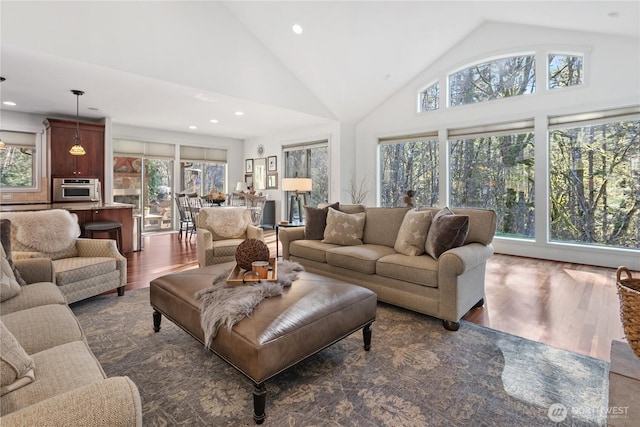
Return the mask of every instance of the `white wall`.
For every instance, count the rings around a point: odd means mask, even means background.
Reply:
[[[640,44],[638,38],[632,38],[499,23],[487,23],[474,32],[372,112],[356,126],[357,177],[368,175],[377,176],[377,153],[378,137],[413,134],[421,132],[440,131],[442,148],[445,141],[447,129],[531,118],[536,118],[536,163],[539,167],[537,175],[545,171],[544,164],[547,157],[546,122],[548,116],[627,106],[640,104]],[[547,91],[543,86],[546,65],[538,62],[536,70],[538,85],[535,94],[452,108],[444,108],[446,92],[446,74],[481,60],[505,53],[542,52],[544,57],[550,52],[585,52],[585,84],[577,87]],[[497,238],[493,241],[497,251],[520,255],[615,267],[625,263],[636,270],[640,268],[639,251],[583,249],[561,245],[521,243]],[[417,113],[417,93],[436,80],[440,80],[441,108],[437,111]],[[536,186],[536,222],[539,227],[546,212],[548,199],[546,186]],[[376,199],[372,194],[366,202],[370,205],[376,204]],[[446,150],[441,150],[441,164],[446,161]],[[546,230],[536,233],[545,237]]]

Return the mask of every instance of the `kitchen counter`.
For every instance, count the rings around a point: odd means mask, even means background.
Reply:
[[[0,212],[8,212],[31,211],[57,209],[63,209],[71,211],[85,211],[97,209],[133,209],[134,205],[130,204],[120,203],[100,204],[93,202],[78,202],[70,203],[27,204],[22,204],[10,205],[4,204],[0,205]]]

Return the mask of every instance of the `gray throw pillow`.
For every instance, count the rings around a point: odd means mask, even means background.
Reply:
[[[366,212],[352,214],[347,214],[334,209],[330,208],[327,215],[327,222],[322,243],[331,243],[341,245],[363,245],[362,239],[366,217]]]
[[[425,252],[437,260],[443,253],[452,248],[461,246],[464,242],[468,234],[469,218],[467,215],[456,215],[446,206],[436,214],[433,219],[427,236],[425,248]]]
[[[425,244],[428,232],[431,222],[431,211],[426,211],[409,210],[405,215],[399,230],[394,247],[396,251],[404,255],[415,256],[425,253]]]
[[[22,278],[19,272],[15,267],[13,263],[12,257],[11,234],[11,221],[8,219],[2,219],[0,222],[0,242],[3,248],[6,255],[6,258],[10,266],[16,281],[21,286],[25,286],[26,282]]]
[[[310,240],[322,240],[324,237],[324,233],[326,225],[327,215],[329,208],[339,210],[339,201],[328,206],[321,208],[316,208],[308,206],[305,206],[305,239]]]

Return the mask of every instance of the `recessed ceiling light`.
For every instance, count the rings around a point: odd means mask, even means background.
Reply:
[[[17,104],[15,102],[9,101],[4,101],[3,104],[9,106],[16,106]]]
[[[244,114],[244,112],[240,111],[236,111],[235,114],[237,116],[243,116]]]
[[[193,125],[190,125],[189,128],[190,129],[194,130],[197,129],[197,126]]]
[[[613,12],[609,12],[608,15],[611,18],[615,18],[619,17],[619,12],[615,11],[611,11]]]
[[[294,24],[292,27],[292,31],[296,34],[302,34],[303,30],[303,28],[298,24]]]
[[[216,123],[220,122],[216,119],[211,119],[210,122],[215,124]]]

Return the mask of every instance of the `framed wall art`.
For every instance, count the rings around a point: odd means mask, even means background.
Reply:
[[[273,172],[277,171],[277,156],[269,156],[267,159],[267,169],[269,172]]]
[[[267,183],[266,188],[269,189],[278,189],[278,173],[276,172],[268,172],[267,175]]]
[[[246,159],[245,162],[245,173],[253,173],[253,159]]]
[[[245,183],[248,189],[252,188],[254,184],[253,179],[253,174],[245,174]]]

